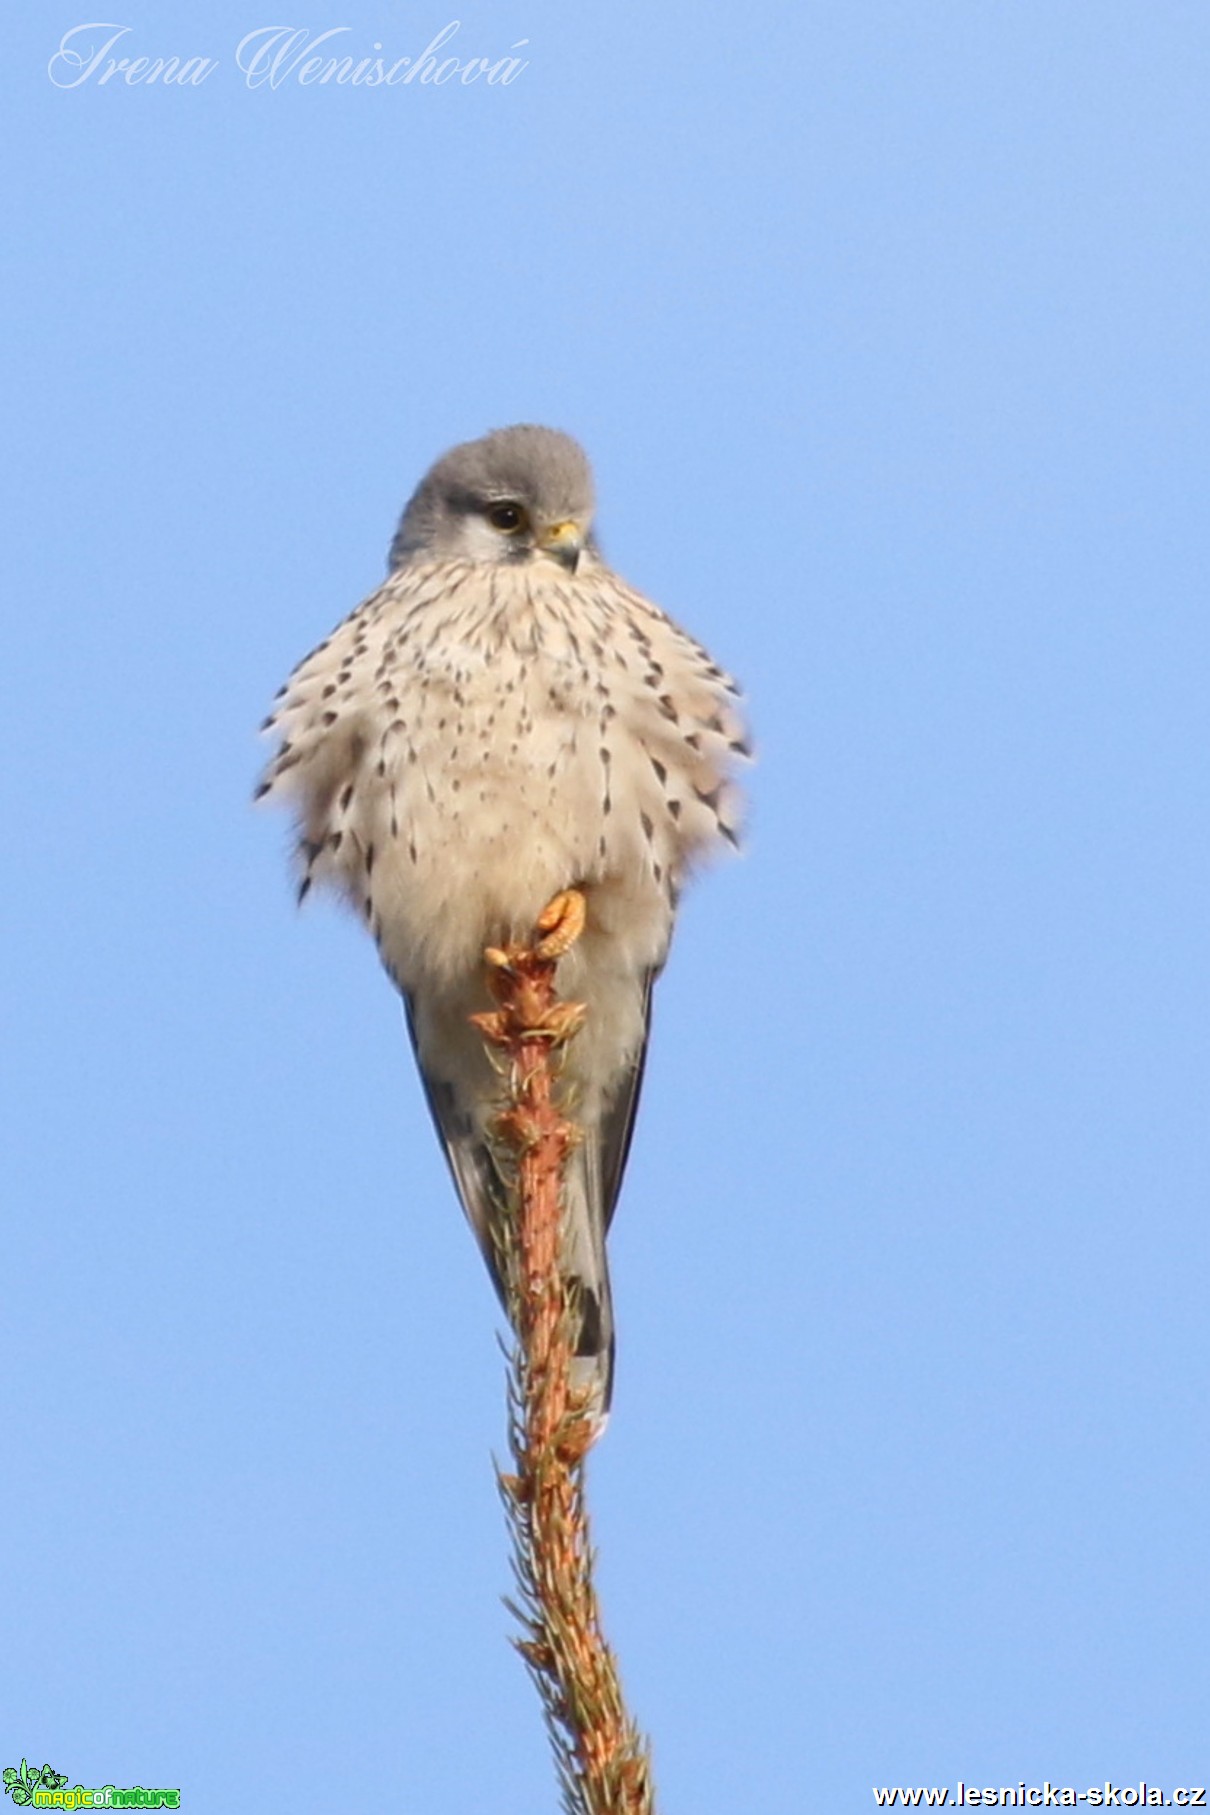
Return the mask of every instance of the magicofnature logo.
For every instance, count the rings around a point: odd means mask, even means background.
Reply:
[[[80,1784],[68,1789],[68,1775],[57,1772],[48,1764],[32,1769],[23,1757],[19,1768],[9,1767],[3,1770],[2,1778],[5,1795],[11,1795],[14,1806],[25,1807],[75,1809],[180,1809],[180,1789],[149,1789],[139,1786],[121,1788],[111,1784],[91,1788]]]

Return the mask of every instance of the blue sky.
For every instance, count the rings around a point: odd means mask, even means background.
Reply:
[[[621,1345],[615,1417],[590,1471],[607,1619],[670,1813],[862,1811],[882,1784],[1206,1783],[1207,1403],[1206,484],[1210,19],[1192,4],[553,5],[264,13],[224,0],[204,14],[169,3],[112,14],[128,54],[214,58],[197,87],[53,83],[47,66],[81,15],[45,8],[6,27],[10,241],[7,701],[1,721],[10,881],[4,895],[6,1241],[3,1748],[92,1782],[181,1785],[184,1807],[526,1812],[557,1806],[535,1697],[505,1642],[506,1546],[489,1463],[505,1428],[495,1305],[429,1129],[396,1004],[360,931],[324,904],[293,912],[281,819],[250,810],[258,722],[291,664],[377,583],[398,510],[421,471],[450,442],[520,419],[572,430],[594,457],[608,555],[743,677],[759,742],[748,851],[692,894],[663,984],[642,1121],[612,1243]],[[460,56],[525,59],[510,84],[249,87],[235,47],[267,23],[343,33],[349,54],[414,56],[456,16]]]

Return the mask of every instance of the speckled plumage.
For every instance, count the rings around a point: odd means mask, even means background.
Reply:
[[[519,427],[453,449],[426,476],[403,515],[387,581],[293,671],[266,725],[282,740],[260,791],[289,802],[298,814],[302,894],[314,884],[335,887],[364,919],[403,998],[429,1100],[463,1203],[499,1286],[494,1229],[506,1210],[485,1130],[497,1107],[499,1085],[468,1015],[487,1006],[482,949],[528,935],[538,914],[557,892],[575,885],[587,897],[586,933],[560,966],[560,993],[587,1004],[587,1024],[568,1050],[565,1080],[584,1137],[568,1182],[566,1263],[581,1285],[581,1363],[603,1409],[609,1400],[614,1330],[603,1241],[621,1180],[642,1070],[651,984],[665,960],[679,890],[694,859],[721,838],[734,841],[737,795],[729,774],[744,745],[734,685],[701,648],[603,563],[591,535],[592,475],[576,442],[547,428]]]

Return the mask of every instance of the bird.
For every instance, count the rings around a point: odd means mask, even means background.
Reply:
[[[565,1176],[561,1266],[575,1315],[573,1382],[603,1427],[612,1397],[616,1329],[605,1245],[628,1157],[647,1050],[653,986],[666,961],[682,887],[704,857],[737,842],[744,803],[736,772],[751,752],[738,685],[697,641],[607,565],[596,536],[593,473],[581,445],[561,430],[521,423],[455,446],[438,459],[411,494],[390,548],[387,579],[295,667],[261,728],[278,741],[256,793],[294,809],[300,901],[316,886],[341,895],[367,927],[401,999],[428,1106],[458,1194],[506,1311],[502,1257],[510,1200],[491,1130],[500,1109],[500,1081],[470,1016],[490,1008],[483,951],[524,939],[552,898],[572,888],[584,897],[584,933],[558,964],[559,989],[587,1010],[582,1029],[567,1050],[560,1084],[580,1130]]]

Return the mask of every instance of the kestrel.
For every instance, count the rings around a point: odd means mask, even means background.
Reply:
[[[603,1418],[611,1394],[615,1334],[605,1244],[629,1149],[644,1063],[652,986],[666,959],[680,890],[694,862],[722,839],[734,843],[739,797],[730,772],[746,750],[735,685],[704,649],[605,564],[593,535],[594,484],[584,451],[565,433],[518,425],[456,447],[436,462],[408,502],[390,550],[388,579],[293,671],[265,725],[282,740],[259,790],[296,808],[302,899],[314,883],[334,887],[366,923],[402,1000],[430,1110],[463,1205],[504,1303],[499,1234],[509,1203],[490,1134],[501,1086],[469,1016],[493,1006],[485,985],[483,949],[525,939],[551,898],[574,886],[587,902],[585,933],[560,963],[560,992],[587,1005],[586,1024],[568,1049],[562,1083],[583,1138],[569,1159],[562,1256],[578,1323],[576,1381]]]

